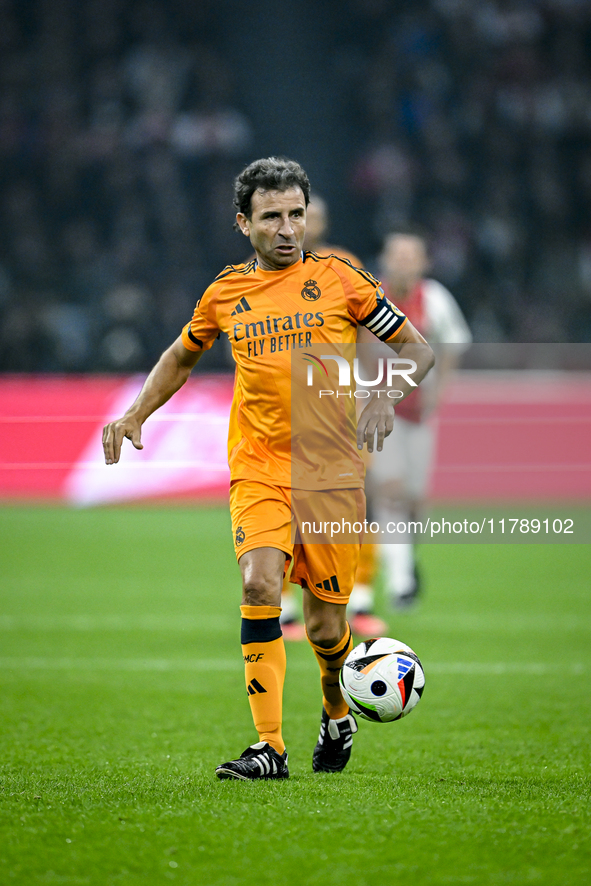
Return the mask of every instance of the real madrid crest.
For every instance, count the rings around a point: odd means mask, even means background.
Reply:
[[[321,297],[321,291],[316,281],[311,279],[306,281],[302,290],[301,293],[302,298],[309,301],[315,301]]]

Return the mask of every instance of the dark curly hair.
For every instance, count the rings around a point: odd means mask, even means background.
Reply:
[[[292,187],[300,187],[303,192],[307,207],[310,197],[310,183],[307,175],[303,168],[295,161],[278,157],[270,157],[257,160],[248,165],[236,178],[234,182],[234,205],[237,211],[243,214],[250,219],[252,210],[251,201],[253,193],[257,190],[266,191],[273,190],[284,191]],[[233,228],[239,229],[236,223]]]

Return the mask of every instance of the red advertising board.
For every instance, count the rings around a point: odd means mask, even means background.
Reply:
[[[107,467],[102,460],[101,433],[104,424],[124,411],[140,389],[142,378],[104,377],[6,376],[0,379],[0,497],[4,499],[61,499],[81,506],[162,497],[188,497],[195,499],[227,496],[229,482],[226,442],[233,381],[230,375],[204,375],[193,378],[145,424],[143,432],[144,449],[138,452],[126,442],[120,464]],[[438,449],[432,484],[432,498],[439,501],[552,500],[583,500],[591,497],[591,375],[580,373],[522,373],[460,372],[450,387],[438,416]]]

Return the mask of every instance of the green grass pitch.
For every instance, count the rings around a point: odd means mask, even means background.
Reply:
[[[292,778],[284,783],[217,782],[214,766],[238,754],[254,740],[239,651],[239,584],[226,510],[152,507],[89,510],[15,507],[0,509],[0,884],[43,884],[229,886],[432,884],[538,884],[580,886],[590,883],[591,553],[585,545],[429,545],[421,551],[427,590],[420,608],[405,615],[386,612],[392,635],[412,645],[426,666],[426,689],[419,707],[404,721],[385,725],[361,722],[348,770],[339,775],[313,775],[310,761],[319,726],[320,700],[316,663],[307,644],[290,644],[285,695],[285,728]]]

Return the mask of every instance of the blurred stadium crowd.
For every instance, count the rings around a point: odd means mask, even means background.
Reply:
[[[243,261],[249,250],[232,230],[231,181],[243,164],[265,153],[285,153],[313,167],[318,154],[334,158],[312,182],[329,200],[332,211],[331,241],[350,247],[373,270],[382,235],[393,225],[418,221],[432,232],[433,272],[457,296],[478,341],[591,341],[591,3],[587,0],[326,0],[321,4],[301,0],[291,6],[293,27],[282,26],[280,5],[263,0],[246,13],[237,0],[0,0],[0,369],[4,371],[131,371],[148,369],[190,316],[196,297],[227,261]],[[314,71],[322,49],[322,111],[314,90],[300,89],[291,68]],[[302,130],[299,142],[280,132],[281,105]],[[227,350],[216,347],[203,368],[229,366]],[[304,125],[324,115],[327,129]],[[276,46],[267,70],[263,66],[271,45]],[[285,70],[277,70],[275,60],[284,56]]]

